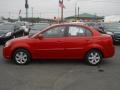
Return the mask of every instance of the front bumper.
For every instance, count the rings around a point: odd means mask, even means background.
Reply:
[[[10,48],[6,47],[3,47],[3,55],[5,59],[10,60],[12,56],[11,57],[11,52]]]

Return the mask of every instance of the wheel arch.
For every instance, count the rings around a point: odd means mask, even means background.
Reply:
[[[30,54],[30,58],[32,58],[32,55],[28,48],[22,47],[17,47],[13,49],[11,55],[11,59],[12,59],[15,51],[19,49],[21,49],[25,50]]]
[[[103,58],[104,58],[104,54],[102,50],[103,49],[97,48],[91,48],[87,51],[86,52],[84,58],[85,58],[88,53],[89,52],[93,50],[96,50],[100,52]]]

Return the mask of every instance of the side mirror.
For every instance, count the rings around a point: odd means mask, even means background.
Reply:
[[[37,39],[41,39],[39,40],[43,39],[43,35],[41,34],[40,33],[37,37],[39,38]]]

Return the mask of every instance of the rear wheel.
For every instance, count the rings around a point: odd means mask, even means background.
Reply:
[[[103,59],[102,53],[98,50],[94,50],[94,49],[90,51],[89,51],[86,56],[85,58],[87,59],[85,59],[88,64],[94,66],[95,66],[101,63]]]
[[[18,49],[14,52],[13,57],[13,59],[16,64],[20,65],[24,65],[30,63],[31,60],[30,55],[28,51],[23,49]]]

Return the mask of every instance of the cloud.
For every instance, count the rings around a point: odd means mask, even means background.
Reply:
[[[80,13],[86,12],[90,13],[95,14],[95,13],[99,15],[107,15],[120,14],[119,10],[120,8],[120,1],[118,0],[113,0],[115,1],[111,0],[64,0],[64,3],[66,7],[66,9],[64,9],[64,15],[65,17],[70,15],[74,15],[75,9],[75,4],[77,1],[77,6],[81,7],[80,8]],[[31,7],[35,8],[34,9],[34,16],[38,17],[41,13],[42,17],[54,18],[52,17],[57,16],[58,16],[59,13],[60,15],[60,9],[58,4],[59,0],[28,0],[29,2],[29,16],[31,16]],[[25,0],[0,0],[0,7],[1,5],[0,12],[0,16],[3,16],[7,17],[9,16],[9,12],[11,12],[11,17],[18,17],[18,13],[21,8],[22,10],[22,16],[25,16]]]

